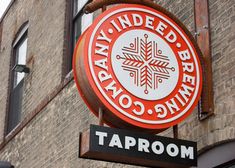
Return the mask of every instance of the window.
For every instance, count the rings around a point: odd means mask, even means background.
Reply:
[[[0,23],[0,51],[1,49],[2,37],[2,25],[4,24]]]
[[[73,9],[72,26],[72,46],[72,50],[74,50],[76,43],[81,34],[91,25],[93,18],[93,14],[84,14],[83,11],[84,6],[90,1],[88,0],[73,0]],[[71,53],[70,59],[69,72],[72,68],[72,55]]]
[[[199,155],[198,160],[198,168],[235,168],[235,153],[233,149],[235,149],[235,142],[233,139],[232,141],[223,143],[222,142],[218,143],[218,145],[214,145],[214,147],[210,149]]]
[[[231,161],[225,163],[215,167],[216,168],[235,168],[235,160],[231,160]]]
[[[9,109],[8,118],[7,133],[8,133],[17,126],[17,125],[20,121],[21,116],[22,104],[23,86],[25,74],[24,72],[16,72],[12,69],[11,75],[11,79],[12,79],[11,83],[11,87],[9,99]],[[18,64],[24,65],[26,64],[27,44],[27,35],[28,23],[26,23],[18,34],[13,44],[13,67]]]

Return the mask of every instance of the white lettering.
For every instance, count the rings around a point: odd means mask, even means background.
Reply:
[[[109,43],[111,42],[111,38],[110,40],[105,34],[103,30],[102,29],[100,33],[101,35],[100,37],[99,35],[97,39],[99,40],[103,40]]]
[[[171,100],[170,98],[170,100],[166,102],[166,106],[167,106],[171,113],[172,114],[176,113],[175,112],[175,111],[179,111],[180,109],[174,99],[173,97]]]
[[[102,82],[106,80],[113,78],[112,77],[109,73],[108,75],[106,71],[101,71],[98,73],[98,77],[100,81],[101,82]]]
[[[106,70],[108,70],[108,68],[106,64],[107,62],[107,58],[103,58],[105,59],[97,60],[95,61],[95,65]]]
[[[117,89],[114,85],[117,83],[114,81],[112,81],[109,85],[105,87],[106,91],[112,91],[112,98],[116,99],[115,98],[123,91],[121,88],[117,91]]]
[[[194,158],[194,151],[193,147],[188,147],[188,148],[185,146],[181,146],[181,158],[185,158],[188,157],[188,158],[193,160]]]
[[[155,111],[158,113],[157,116],[159,118],[165,118],[167,115],[167,110],[165,106],[161,104],[157,104],[155,107]]]
[[[163,22],[160,21],[156,29],[155,29],[159,34],[163,36],[164,35],[163,31],[167,28],[167,24],[166,26]]]
[[[130,147],[132,147],[136,145],[136,141],[135,138],[129,136],[125,136],[125,149],[128,149],[129,151]]]
[[[140,108],[140,109],[138,112],[135,108],[133,111],[136,115],[143,115],[145,110],[145,109],[144,105],[140,102],[139,101],[135,101],[134,104],[135,106],[139,106]]]
[[[108,45],[104,45],[99,43],[96,43],[96,47],[98,47],[100,48],[95,50],[95,54],[98,54],[104,56],[108,56],[108,52],[107,52],[109,48],[109,46]]]
[[[152,150],[154,153],[159,155],[163,153],[164,151],[164,146],[160,141],[156,141],[152,143]]]
[[[111,23],[118,32],[121,32],[121,28],[113,21],[115,20],[112,20]]]
[[[134,26],[141,26],[143,24],[143,20],[141,16],[137,14],[132,14],[133,22],[134,22]]]
[[[119,100],[119,104],[124,108],[126,108],[126,109],[131,107],[132,101],[130,97],[131,96],[129,96],[125,94],[124,94],[120,96]],[[124,105],[124,100],[126,100],[126,102]]]
[[[150,153],[149,149],[148,149],[150,145],[149,141],[145,139],[139,138],[138,141],[138,145],[139,143],[138,147],[138,151],[143,152]]]
[[[113,134],[113,135],[109,144],[109,147],[115,147],[115,146],[119,148],[123,148],[123,146],[122,145],[118,134]]]
[[[183,70],[184,72],[188,71],[186,72],[193,72],[194,68],[194,67],[193,63],[190,63],[182,62]]]
[[[180,102],[183,107],[185,104],[181,98],[180,98],[178,94],[176,94],[175,98]]]
[[[176,34],[171,30],[170,31],[165,37],[165,38],[168,42],[172,43],[176,42],[177,38]]]
[[[107,133],[98,131],[97,132],[96,130],[95,135],[99,137],[99,143],[98,141],[99,145],[104,145],[104,138],[107,137]]]
[[[184,90],[180,89],[179,92],[182,97],[183,97],[186,102],[188,101],[188,97],[190,97],[191,93],[188,91],[192,91],[195,89],[193,88],[188,86],[184,84],[182,86]]]
[[[189,60],[191,57],[189,52],[188,49],[183,51],[178,52],[178,54],[181,60],[186,61],[184,60]]]
[[[183,82],[186,83],[187,82],[193,85],[195,85],[195,77],[185,74],[183,76]]]
[[[153,24],[154,18],[149,16],[146,16],[146,20],[145,27],[153,30],[154,29]]]
[[[171,144],[168,145],[166,149],[168,154],[169,155],[173,157],[177,156],[179,153],[179,149],[176,145],[171,143]]]
[[[138,139],[134,137],[126,135],[125,137],[117,135],[119,134],[115,134],[99,131],[95,131],[95,136],[98,136],[98,145],[102,146],[115,147],[121,149],[129,150],[135,152],[136,148],[139,152],[152,153],[157,155],[161,155],[165,152],[168,156],[172,157],[176,157],[178,156],[182,158],[183,159],[189,159],[193,160],[195,156],[194,157],[195,150],[193,146],[178,145],[174,143],[165,144],[160,141],[157,139],[154,141],[150,143],[149,139],[139,138]],[[110,141],[107,140],[111,139],[110,140]],[[109,138],[107,137],[110,136]]]
[[[120,15],[118,18],[119,21],[123,29],[124,29],[128,28],[125,26],[131,27],[132,25],[127,15],[126,14],[122,16],[124,17],[123,19]]]

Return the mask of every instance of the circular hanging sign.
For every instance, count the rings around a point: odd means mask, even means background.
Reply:
[[[75,80],[79,90],[83,98],[92,111],[97,115],[100,107],[104,110],[104,121],[108,124],[117,127],[123,128],[142,129],[148,131],[157,132],[177,124],[188,116],[196,106],[200,96],[202,85],[202,75],[199,57],[200,53],[194,43],[190,34],[180,23],[173,20],[170,14],[165,14],[149,7],[132,4],[126,4],[111,8],[100,15],[91,26],[80,38],[75,49],[73,66],[75,75]]]

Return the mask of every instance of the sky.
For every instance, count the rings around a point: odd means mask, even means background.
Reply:
[[[0,0],[0,18],[1,18],[3,14],[11,0]]]

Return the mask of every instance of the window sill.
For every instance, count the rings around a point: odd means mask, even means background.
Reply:
[[[72,80],[74,76],[73,71],[72,69],[65,77],[63,82],[65,82],[69,80]]]
[[[206,114],[199,114],[198,119],[199,117],[199,121],[203,121],[209,118],[215,114],[213,113],[208,113]]]

